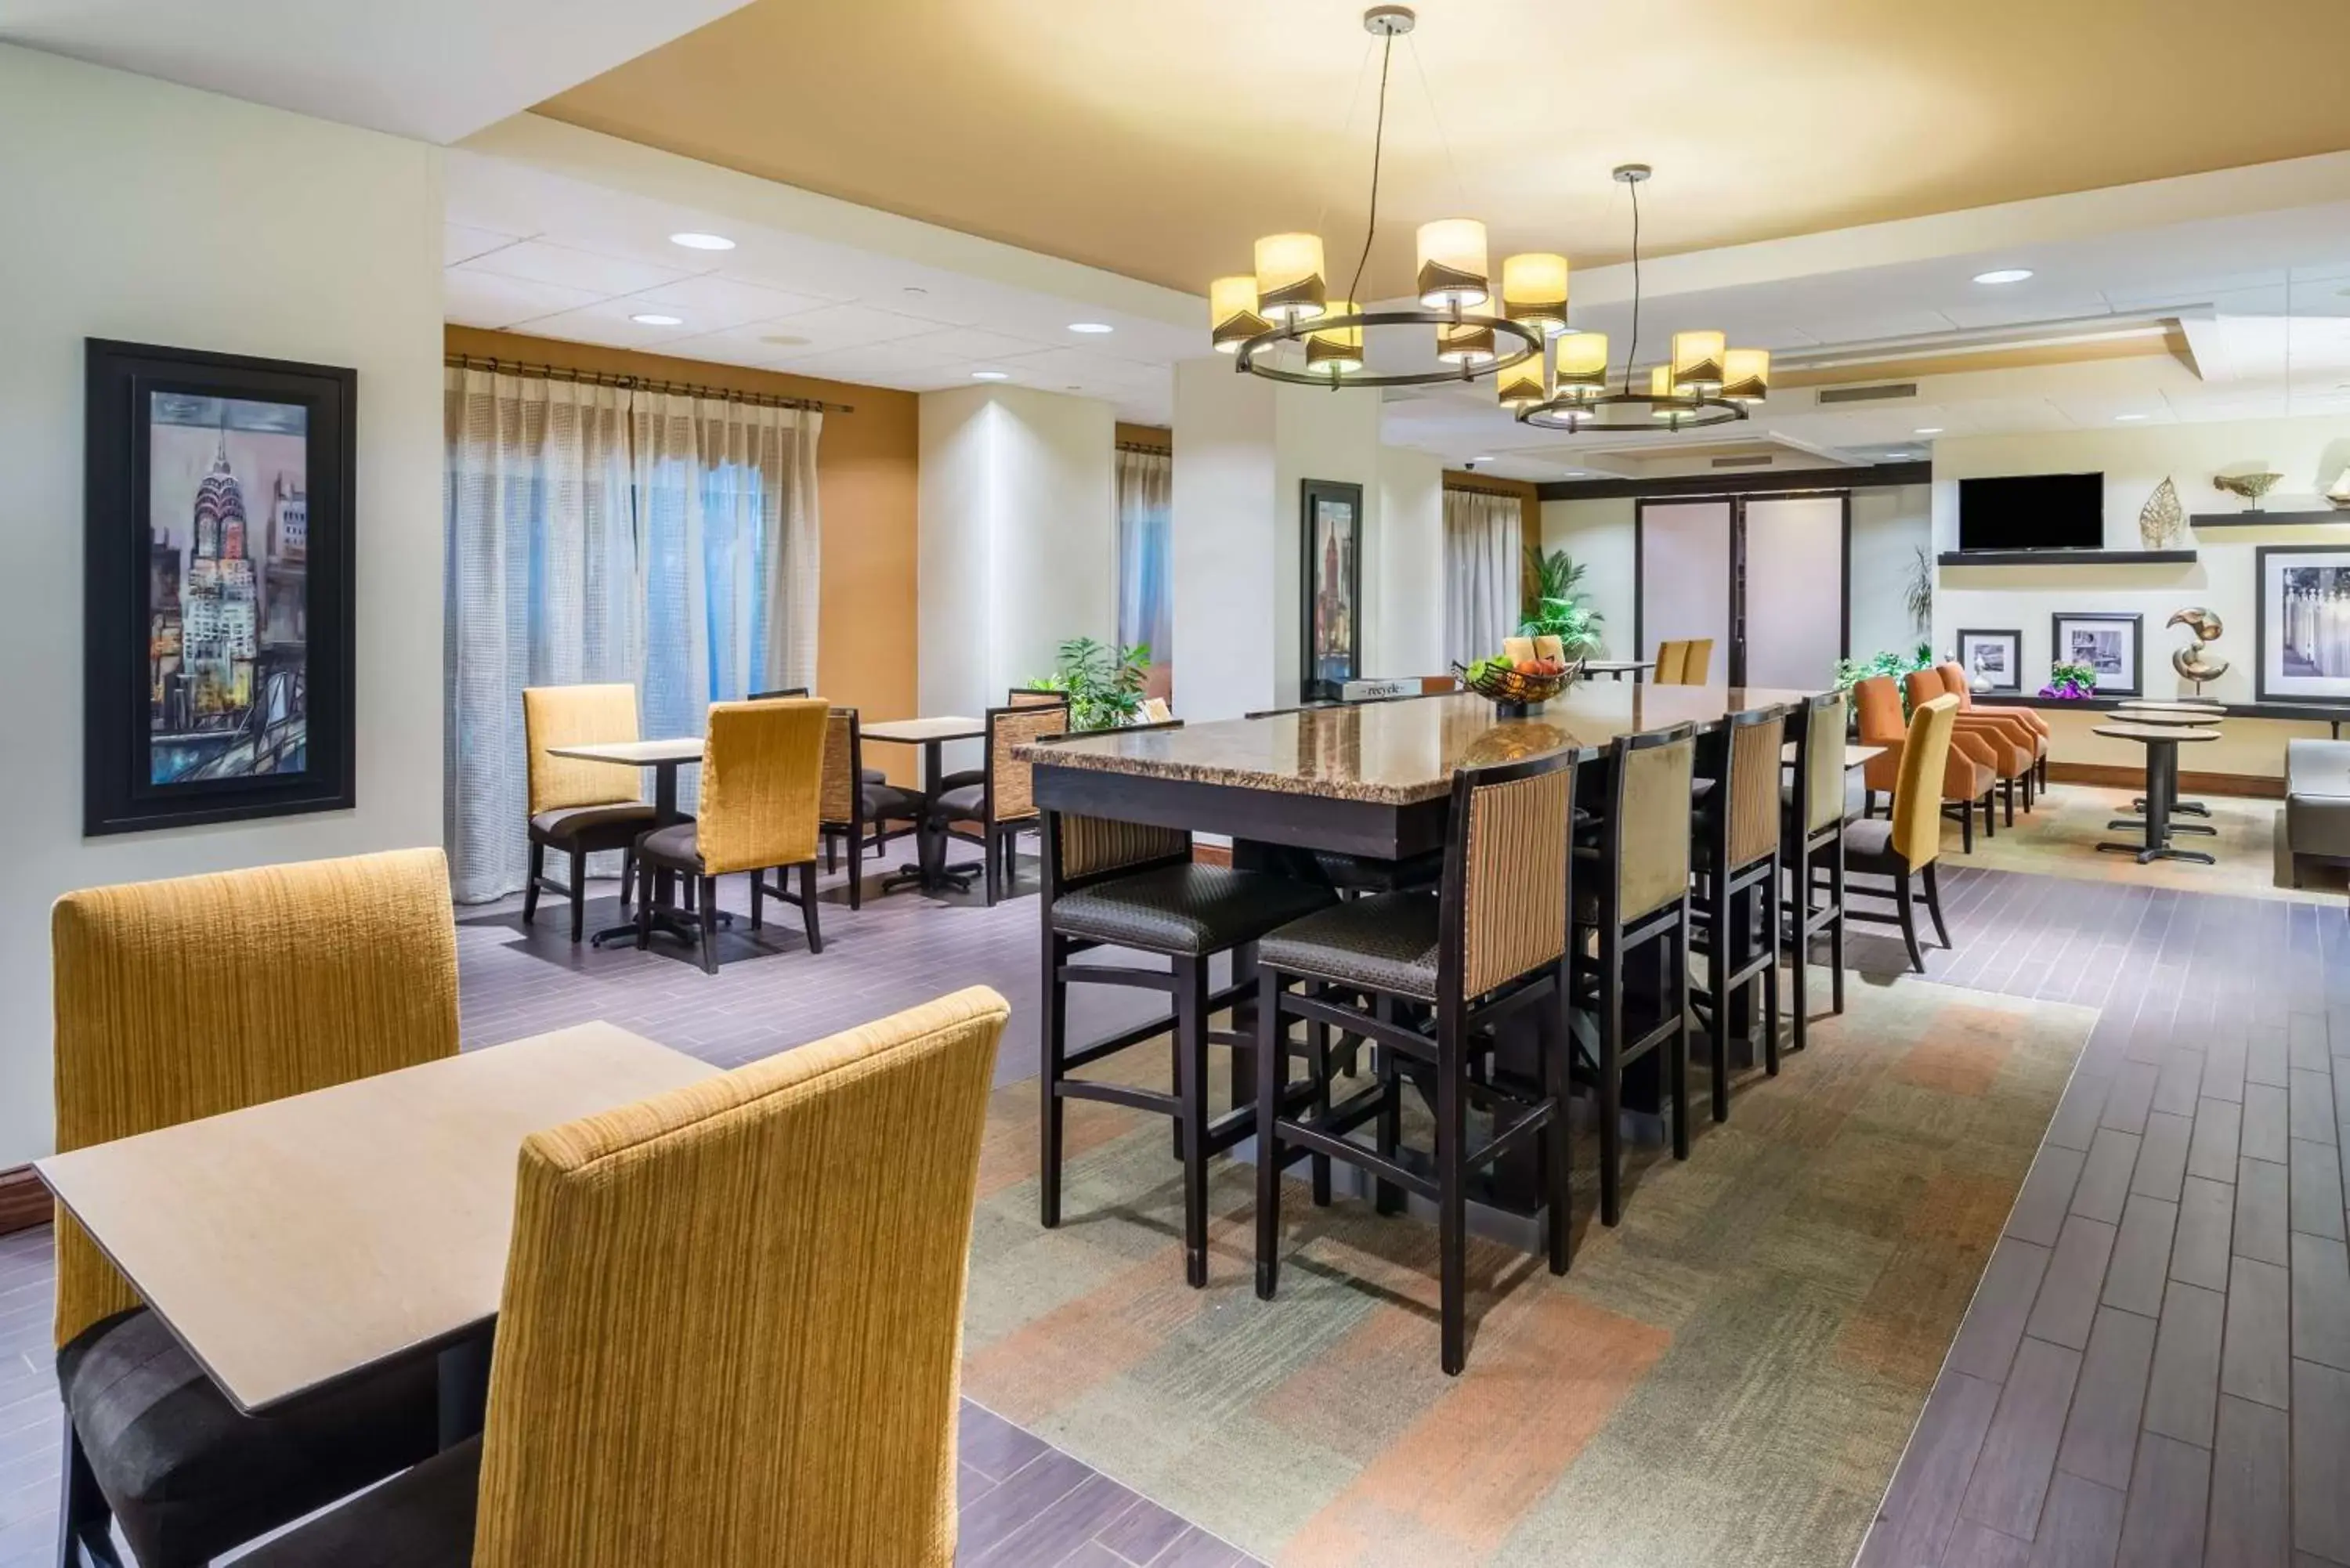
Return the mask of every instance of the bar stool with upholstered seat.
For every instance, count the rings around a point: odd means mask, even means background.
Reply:
[[[1438,1213],[1441,1366],[1458,1375],[1465,1361],[1465,1241],[1469,1175],[1538,1137],[1551,1272],[1564,1274],[1570,1260],[1565,1044],[1570,849],[1575,753],[1456,771],[1440,893],[1378,893],[1304,917],[1267,935],[1259,946],[1257,1132],[1257,1296],[1270,1301],[1278,1286],[1282,1168],[1292,1150],[1341,1159],[1434,1204]],[[1301,1115],[1286,1074],[1286,1019],[1365,1034],[1399,1064],[1342,1106],[1328,1105],[1327,1064],[1313,1053],[1315,1093]],[[1542,1048],[1537,1084],[1517,1091],[1482,1069],[1476,1034],[1527,1006],[1540,1009]],[[1399,1150],[1401,1081],[1410,1076],[1435,1113],[1433,1144],[1424,1164],[1405,1165]],[[1394,1001],[1430,1008],[1433,1024],[1425,1032],[1399,1023]],[[1492,1136],[1472,1149],[1468,1122],[1471,1104],[1493,1116]],[[1367,1009],[1328,1000],[1328,987],[1380,999]],[[1347,1135],[1376,1119],[1378,1147],[1367,1147]]]
[[[1207,1161],[1256,1131],[1246,1076],[1234,1071],[1235,1106],[1222,1117],[1211,1121],[1207,1096],[1208,1048],[1212,1043],[1253,1050],[1254,1035],[1210,1029],[1211,1014],[1253,998],[1256,945],[1264,933],[1334,901],[1326,886],[1264,872],[1195,863],[1188,832],[1051,812],[1042,814],[1043,1015],[1042,1019],[1040,1220],[1047,1229],[1060,1224],[1064,1106],[1069,1098],[1102,1101],[1170,1117],[1182,1173],[1186,1280],[1194,1288],[1206,1284]],[[1067,989],[1071,984],[1103,984],[1159,991],[1171,995],[1171,1012],[1071,1050],[1066,1042]],[[1074,1072],[1170,1033],[1171,1027],[1172,1092],[1076,1078]],[[1070,961],[1076,954],[1102,945],[1128,949],[1167,960],[1164,970]],[[1222,992],[1211,989],[1210,960],[1231,952],[1234,979]]]
[[[1610,747],[1607,801],[1588,831],[1578,834],[1574,914],[1578,937],[1573,970],[1578,1000],[1591,1006],[1595,1033],[1578,1064],[1594,1085],[1598,1104],[1602,1221],[1613,1227],[1620,1216],[1622,1087],[1626,1069],[1661,1048],[1676,1159],[1688,1158],[1689,878],[1691,855],[1690,810],[1694,726],[1685,725],[1617,737]],[[1651,953],[1659,965],[1657,1018],[1635,1035],[1626,1022],[1626,966],[1630,957]],[[1580,940],[1586,931],[1593,938],[1589,952]]]
[[[1779,1002],[1776,941],[1773,933],[1780,846],[1781,773],[1784,727],[1783,710],[1775,707],[1735,712],[1701,742],[1698,769],[1708,775],[1696,796],[1693,827],[1695,888],[1690,898],[1691,949],[1708,958],[1708,980],[1696,1007],[1708,1036],[1712,1119],[1725,1121],[1729,1111],[1729,1021],[1734,995],[1759,986],[1763,993],[1762,1044],[1766,1074],[1777,1075]]]
[[[1914,905],[1926,904],[1943,948],[1951,946],[1939,906],[1936,871],[1940,842],[1940,819],[1935,782],[1940,777],[1951,745],[1958,699],[1947,693],[1923,703],[1913,712],[1887,817],[1848,823],[1843,828],[1843,850],[1847,874],[1887,877],[1893,884],[1888,890],[1847,884],[1847,898],[1872,897],[1892,900],[1894,914],[1851,909],[1848,918],[1899,925],[1912,966],[1922,974],[1925,969],[1915,927]]]
[[[655,822],[655,807],[638,796],[639,771],[620,765],[552,755],[550,747],[637,740],[639,730],[635,687],[626,683],[525,688],[523,696],[529,794],[529,853],[523,919],[532,924],[542,889],[566,896],[571,903],[570,941],[583,940],[586,863],[590,853],[621,851],[620,898],[624,911],[629,899],[634,841]],[[545,877],[545,854],[550,847],[568,858],[568,886]]]
[[[1781,861],[1790,876],[1784,925],[1792,992],[1792,1051],[1805,1049],[1807,1026],[1806,982],[1812,941],[1823,930],[1830,940],[1832,1012],[1840,1015],[1844,1009],[1845,871],[1842,828],[1846,815],[1846,701],[1842,691],[1814,695],[1797,709],[1793,776],[1783,792]]]
[[[652,930],[654,875],[667,869],[693,878],[698,890],[699,954],[704,972],[717,972],[715,885],[720,875],[751,873],[751,926],[755,930],[763,923],[763,897],[774,896],[800,908],[810,952],[822,951],[816,884],[825,748],[830,711],[822,700],[809,699],[717,703],[710,707],[699,818],[648,833],[638,845],[640,900],[636,945],[646,948]],[[784,888],[780,872],[797,870],[797,890]],[[764,881],[769,868],[779,872],[776,884]]]

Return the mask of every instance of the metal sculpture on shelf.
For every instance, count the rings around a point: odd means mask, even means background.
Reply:
[[[2197,640],[2172,652],[2171,660],[2175,672],[2192,683],[2199,697],[2205,683],[2224,675],[2230,667],[2228,660],[2207,659],[2206,649],[2224,633],[2220,617],[2207,607],[2190,607],[2179,609],[2169,618],[2167,625],[2188,627]]]
[[[2184,510],[2172,479],[2167,475],[2154,492],[2139,514],[2138,525],[2142,545],[2148,550],[2162,549],[2178,536],[2184,523]]]
[[[2246,498],[2251,504],[2249,510],[2259,511],[2261,499],[2279,483],[2284,476],[2280,472],[2264,472],[2246,474],[2223,474],[2215,476],[2212,482],[2215,489]]]

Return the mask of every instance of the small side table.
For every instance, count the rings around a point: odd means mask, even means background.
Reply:
[[[2093,732],[2105,737],[2140,742],[2146,747],[2147,782],[2143,821],[2119,818],[2109,823],[2109,828],[2143,828],[2142,844],[2106,842],[2096,845],[2098,851],[2133,855],[2141,865],[2166,858],[2214,865],[2214,856],[2172,846],[2170,836],[2181,828],[2169,821],[2169,806],[2177,793],[2177,749],[2179,744],[2216,741],[2220,737],[2217,729],[2182,728],[2149,723],[2124,722],[2097,726]]]
[[[2204,705],[2153,700],[2136,700],[2121,702],[2116,711],[2116,722],[2131,724],[2154,724],[2176,729],[2217,728],[2222,715]],[[2200,802],[2178,799],[2174,776],[2172,796],[2168,808],[2173,818],[2181,815],[2208,819],[2211,815],[2210,807]],[[2216,828],[2173,821],[2172,831],[2216,836]],[[2133,800],[2130,808],[2142,814],[2147,808],[2144,798]]]

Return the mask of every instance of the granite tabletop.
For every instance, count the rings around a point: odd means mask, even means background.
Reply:
[[[1062,767],[1399,805],[1433,799],[1448,792],[1455,768],[1528,759],[1569,749],[1589,756],[1622,733],[1690,722],[1708,727],[1738,711],[1797,703],[1810,693],[1778,689],[1634,685],[1582,682],[1523,719],[1501,719],[1492,701],[1465,692],[1133,732],[1109,731],[1018,748],[1017,753],[1041,767]]]

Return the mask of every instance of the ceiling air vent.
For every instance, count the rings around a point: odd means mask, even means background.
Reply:
[[[1816,395],[1816,402],[1823,405],[1852,403],[1916,398],[1918,389],[1916,382],[1902,382],[1863,387],[1831,388],[1819,390]]]
[[[1715,469],[1739,469],[1769,466],[1774,462],[1773,456],[1767,455],[1716,457],[1710,460],[1711,466]]]

